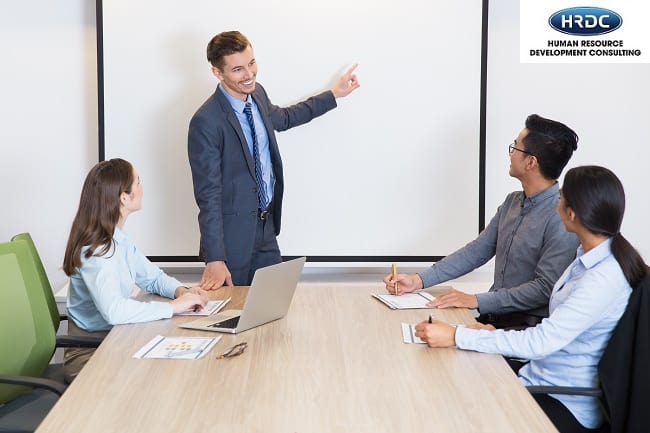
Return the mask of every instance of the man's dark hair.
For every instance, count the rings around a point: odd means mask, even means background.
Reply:
[[[579,137],[573,130],[562,123],[552,120],[544,118],[536,114],[530,114],[525,121],[525,126],[528,132],[523,141],[526,151],[535,156],[538,162],[541,174],[548,179],[558,179],[573,153],[577,148]]]
[[[243,52],[247,47],[251,45],[248,39],[243,34],[238,31],[226,31],[218,34],[211,39],[207,46],[207,59],[212,65],[222,71],[224,64],[224,57],[233,54]]]

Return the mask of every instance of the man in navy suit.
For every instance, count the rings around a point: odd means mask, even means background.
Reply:
[[[246,37],[237,31],[219,33],[208,44],[207,57],[212,66],[212,72],[220,82],[215,92],[196,112],[190,122],[188,137],[188,153],[193,179],[194,195],[200,211],[198,219],[201,236],[199,256],[206,264],[201,283],[204,290],[217,289],[223,285],[250,285],[255,269],[281,262],[281,256],[276,238],[280,231],[282,202],[284,186],[282,163],[274,131],[282,131],[308,122],[337,106],[335,99],[346,96],[360,86],[353,65],[343,74],[332,89],[289,107],[279,107],[272,104],[263,87],[256,82],[257,68],[252,46]]]

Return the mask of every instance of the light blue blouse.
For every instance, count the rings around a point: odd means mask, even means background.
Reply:
[[[151,321],[170,317],[174,314],[171,305],[167,302],[142,302],[134,300],[131,296],[136,286],[145,291],[173,299],[176,288],[182,285],[178,280],[168,276],[144,256],[135,246],[124,232],[116,227],[113,237],[114,244],[110,251],[102,256],[92,256],[86,259],[84,254],[88,247],[83,248],[81,254],[82,264],[70,278],[67,305],[68,315],[78,327],[90,332],[107,330],[117,324],[133,323]]]
[[[456,343],[458,348],[522,358],[532,360],[519,371],[520,380],[526,385],[593,387],[598,385],[597,365],[614,328],[626,308],[631,288],[618,263],[611,252],[611,238],[586,253],[579,246],[576,258],[559,279],[552,290],[549,306],[550,316],[535,327],[520,331],[493,331],[458,328],[456,332]],[[551,395],[566,406],[581,424],[588,428],[597,428],[602,422],[602,416],[596,398],[583,396]]]

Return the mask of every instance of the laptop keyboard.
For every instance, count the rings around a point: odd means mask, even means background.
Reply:
[[[227,328],[232,329],[236,328],[238,323],[241,316],[238,316],[218,322],[208,325],[209,327],[220,328]]]

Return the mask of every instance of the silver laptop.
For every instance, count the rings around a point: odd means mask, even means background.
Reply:
[[[243,310],[226,310],[218,314],[206,317],[179,325],[180,327],[185,328],[230,333],[236,334],[261,325],[281,318],[287,313],[306,259],[304,256],[296,259],[262,268],[256,271],[244,305]]]

